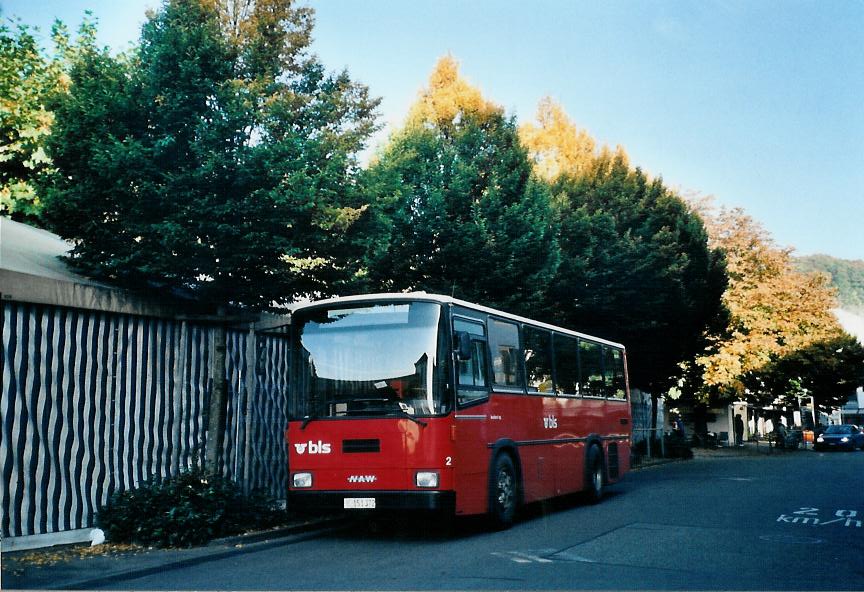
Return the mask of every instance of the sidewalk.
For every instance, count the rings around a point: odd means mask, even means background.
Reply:
[[[744,442],[743,446],[726,446],[715,448],[692,448],[693,459],[739,458],[772,455],[796,454],[812,451],[810,443],[805,449],[803,442],[796,450],[777,449],[769,445],[768,440]],[[633,471],[684,460],[680,458],[643,458],[637,466],[633,467]]]
[[[16,589],[86,589],[120,580],[148,575],[166,570],[189,566],[273,547],[291,544],[337,530],[345,521],[339,517],[334,518],[302,520],[284,527],[215,540],[206,546],[187,549],[159,549],[125,545],[105,544],[90,548],[86,543],[35,550],[4,553],[2,557],[2,580],[0,586],[3,590]]]
[[[760,441],[747,441],[741,446],[733,446],[714,448],[693,448],[694,458],[713,458],[736,457],[758,456],[765,455],[774,455],[795,454],[812,451],[812,444],[807,444],[801,443],[797,449],[777,449],[766,440]]]

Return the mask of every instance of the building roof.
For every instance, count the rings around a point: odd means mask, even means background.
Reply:
[[[61,306],[90,310],[206,322],[214,322],[212,315],[203,314],[201,305],[193,300],[168,296],[153,289],[150,293],[135,292],[94,280],[71,270],[62,258],[72,250],[72,245],[55,234],[0,216],[0,297],[1,301]],[[277,331],[289,322],[288,316],[266,313],[254,313],[246,320],[230,319],[230,323],[245,326],[252,322],[256,329]]]
[[[72,249],[72,245],[53,233],[17,222],[5,217],[0,217],[0,270],[6,270],[35,276],[88,285],[104,285],[72,272],[62,258]]]
[[[167,302],[163,297],[142,295],[102,283],[72,271],[61,257],[69,253],[73,246],[54,233],[14,221],[6,217],[0,217],[0,297],[5,301],[64,306],[92,310],[164,317],[172,317],[181,313],[175,302]]]

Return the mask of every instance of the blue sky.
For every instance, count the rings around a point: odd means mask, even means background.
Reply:
[[[603,143],[624,145],[634,163],[682,191],[713,195],[721,205],[742,207],[768,229],[780,245],[794,247],[798,254],[824,253],[847,259],[864,259],[864,3],[857,0],[801,1],[665,0],[623,1],[401,0],[323,0],[308,2],[317,10],[314,50],[330,69],[346,69],[382,99],[382,123],[398,126],[438,58],[449,52],[460,61],[463,76],[521,120],[533,119],[539,99],[549,94],[562,104],[573,120]],[[1,3],[4,17],[15,15],[47,32],[55,15],[74,27],[87,7],[100,19],[100,41],[118,49],[137,39],[145,8],[159,6],[155,0],[51,0],[40,2],[14,0]]]

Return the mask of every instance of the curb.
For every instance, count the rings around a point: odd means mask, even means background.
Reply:
[[[334,516],[336,517],[313,518],[299,524],[295,524],[266,531],[259,531],[215,539],[209,542],[205,547],[230,546],[244,544],[251,544],[279,537],[289,536],[301,531],[324,528],[331,524],[335,524],[344,520],[345,516]]]
[[[92,578],[85,578],[60,585],[55,588],[59,590],[88,589],[114,582],[142,577],[170,570],[185,568],[208,562],[291,544],[297,543],[343,529],[346,525],[344,518],[339,517],[319,520],[266,532],[222,538],[212,541],[206,546],[198,548],[200,555],[165,561],[136,569],[126,569]],[[216,549],[216,546],[234,545],[233,547]]]
[[[772,450],[766,445],[761,446],[706,448],[692,448],[692,458],[653,458],[645,460],[638,465],[631,467],[632,472],[684,461],[698,460],[743,459],[777,456],[812,451],[808,448],[801,448],[793,450]]]
[[[659,459],[652,459],[648,461],[644,461],[637,465],[630,468],[631,471],[637,471],[649,469],[674,463],[678,463],[690,459],[676,458],[661,458]]]

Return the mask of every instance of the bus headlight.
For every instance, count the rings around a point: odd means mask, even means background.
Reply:
[[[435,488],[439,486],[439,476],[438,472],[432,471],[420,471],[415,474],[415,483],[417,487],[431,488]]]
[[[293,487],[298,488],[308,488],[312,487],[313,480],[312,478],[312,474],[308,472],[299,472],[293,474],[292,479]]]

